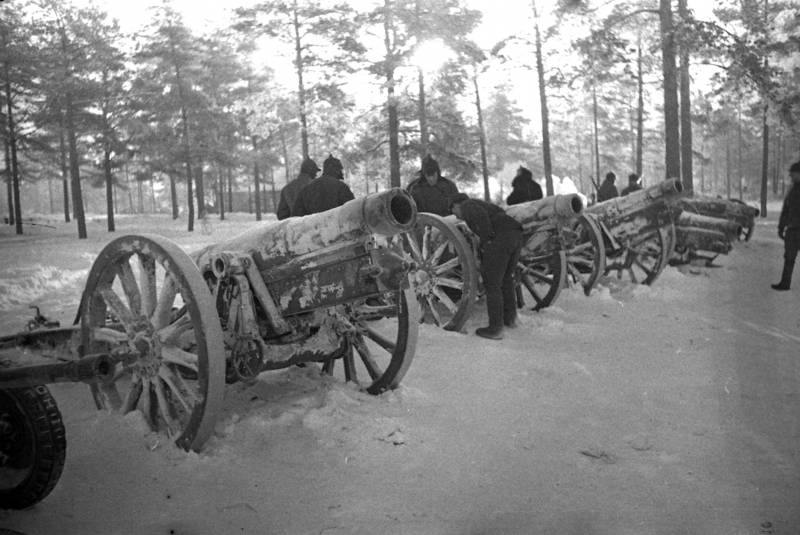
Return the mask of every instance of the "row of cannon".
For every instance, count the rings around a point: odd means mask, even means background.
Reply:
[[[526,292],[533,301],[533,308],[537,311],[554,303],[561,290],[569,285],[580,285],[587,296],[602,276],[626,278],[635,283],[652,284],[667,266],[702,260],[709,264],[718,254],[728,254],[737,240],[750,240],[758,210],[740,202],[686,193],[678,179],[670,179],[642,190],[588,206],[579,194],[557,195],[508,207],[506,212],[522,224],[525,240],[518,267],[518,301],[524,302]],[[402,234],[406,249],[417,265],[412,285],[423,309],[423,316],[449,330],[460,330],[470,315],[480,287],[476,238],[464,224],[453,216],[445,217],[422,213],[413,232]]]
[[[89,271],[73,326],[37,328],[36,322],[26,331],[0,337],[0,508],[25,508],[43,499],[57,483],[64,465],[66,442],[61,415],[45,384],[60,382],[86,382],[98,409],[124,414],[139,410],[153,431],[166,434],[181,448],[199,451],[211,435],[222,406],[226,383],[253,380],[264,371],[314,363],[324,372],[358,384],[373,395],[398,386],[414,358],[420,321],[429,319],[445,328],[459,330],[472,312],[479,292],[479,264],[474,236],[456,219],[418,212],[411,196],[398,188],[354,200],[327,212],[258,225],[243,233],[189,255],[171,241],[159,235],[124,235],[105,245]],[[668,180],[650,188],[585,208],[579,195],[561,195],[510,207],[507,212],[523,223],[525,240],[519,266],[520,290],[526,289],[538,310],[552,304],[565,284],[580,284],[587,296],[602,275],[629,276],[633,281],[651,284],[678,250],[689,255],[701,250],[724,252],[723,240],[752,234],[753,214],[727,201],[686,197],[678,180]]]

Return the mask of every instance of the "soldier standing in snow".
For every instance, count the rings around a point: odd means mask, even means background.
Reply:
[[[497,340],[502,339],[503,326],[512,328],[516,327],[517,307],[514,278],[522,244],[522,225],[510,216],[500,207],[477,199],[470,199],[466,194],[458,193],[450,198],[451,210],[456,216],[465,221],[467,225],[480,239],[481,270],[485,289],[489,326],[479,328],[475,331],[478,336]]]
[[[277,219],[281,220],[292,216],[291,211],[298,196],[299,192],[315,178],[320,170],[315,161],[310,158],[305,158],[301,165],[300,172],[296,178],[288,183],[281,191],[280,198],[277,210]]]
[[[597,195],[597,202],[600,202],[614,198],[619,196],[618,191],[615,185],[616,175],[612,172],[608,172],[603,183],[599,187]]]
[[[328,210],[342,205],[355,197],[350,189],[344,182],[343,167],[340,160],[330,155],[323,163],[323,174],[318,178],[313,180],[300,191],[292,209],[292,216],[303,216]]]
[[[791,164],[789,171],[792,183],[784,200],[778,224],[778,235],[784,242],[784,264],[780,283],[770,285],[774,290],[789,290],[795,262],[800,246],[800,161]]]
[[[512,181],[512,191],[508,196],[506,200],[508,206],[524,202],[542,199],[543,193],[540,185],[534,181],[530,170],[520,165],[516,175]]]
[[[442,175],[437,161],[430,155],[426,155],[423,160],[419,176],[408,185],[407,191],[415,201],[419,212],[433,213],[444,217],[450,215],[449,198],[459,192],[454,183]]]
[[[629,185],[623,189],[620,195],[625,196],[635,191],[642,190],[643,188],[640,178],[636,173],[631,173],[628,177]]]

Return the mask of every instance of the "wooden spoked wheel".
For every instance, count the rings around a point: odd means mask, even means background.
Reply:
[[[412,304],[417,300],[412,289],[404,289],[359,303],[343,306],[343,312],[348,326],[344,336],[342,348],[323,363],[322,372],[333,375],[337,368],[346,381],[356,382],[369,393],[378,394],[398,386],[408,369],[415,354],[419,327],[419,307]]]
[[[475,254],[467,240],[459,229],[452,223],[437,215],[428,213],[419,213],[417,224],[413,230],[402,235],[403,248],[416,264],[416,268],[409,277],[421,310],[420,318],[424,321],[429,321],[448,330],[460,330],[470,315],[476,299],[478,283],[478,277]]]
[[[591,291],[600,275],[604,273],[606,258],[602,234],[599,225],[591,215],[582,214],[571,227],[562,232],[567,264],[567,280],[581,285],[585,294],[590,295]]]
[[[211,293],[194,262],[176,244],[162,237],[153,235],[130,235],[113,240],[101,252],[91,268],[81,302],[81,333],[83,353],[107,352],[127,355],[117,366],[111,381],[90,387],[98,408],[126,414],[138,409],[152,430],[166,433],[183,449],[199,450],[211,434],[223,397],[225,374],[225,355],[222,330]]]
[[[668,264],[673,253],[675,242],[674,227],[670,224],[645,231],[633,236],[628,243],[612,256],[607,256],[605,275],[616,273],[618,280],[627,277],[631,282],[650,285],[654,282]]]
[[[567,267],[567,257],[565,251],[559,250],[538,256],[526,256],[520,259],[517,272],[518,280],[533,298],[535,303],[533,310],[540,310],[551,305],[557,298],[566,281]]]

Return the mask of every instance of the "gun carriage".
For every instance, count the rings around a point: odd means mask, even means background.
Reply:
[[[675,244],[673,220],[676,212],[675,203],[683,193],[682,183],[677,179],[669,179],[652,186],[629,194],[623,197],[618,197],[592,205],[584,211],[601,229],[606,259],[605,276],[615,272],[618,279],[627,276],[634,283],[652,284],[667,265]]]
[[[740,239],[745,234],[741,225],[729,219],[701,215],[683,210],[677,217],[675,221],[675,247],[670,263],[674,265],[685,264],[699,259],[705,261],[706,265],[710,265],[717,256],[721,254],[727,255],[733,247],[733,242]]]
[[[581,215],[584,206],[579,194],[553,196],[512,206],[505,211],[522,224],[525,242],[521,256],[518,274],[519,280],[534,300],[536,310],[543,308],[554,302],[567,278],[579,282],[587,295],[603,269],[605,258],[600,231],[594,221]],[[422,309],[422,316],[449,330],[460,330],[470,315],[479,291],[479,269],[478,240],[465,224],[454,216],[443,217],[428,213],[421,213],[413,231],[402,234],[402,247],[417,266],[412,278],[412,284]]]
[[[167,434],[182,449],[199,450],[212,433],[217,414],[221,408],[225,383],[255,378],[261,372],[315,361],[329,374],[340,368],[345,380],[356,382],[373,395],[398,386],[415,353],[419,307],[407,305],[415,298],[407,283],[412,266],[400,251],[378,243],[374,236],[389,236],[412,229],[417,217],[415,202],[402,190],[396,189],[354,200],[327,212],[261,225],[189,256],[173,242],[157,235],[126,235],[113,240],[100,252],[89,273],[73,327],[40,330],[0,337],[4,358],[0,368],[0,508],[24,508],[44,498],[56,484],[64,462],[65,442],[60,412],[44,384],[65,381],[86,381],[98,408],[125,414],[138,409],[153,430]],[[29,349],[46,349],[65,361],[52,363],[51,355]]]

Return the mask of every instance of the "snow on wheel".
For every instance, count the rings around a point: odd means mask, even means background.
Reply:
[[[222,331],[210,290],[190,257],[171,241],[156,235],[130,235],[115,239],[103,249],[92,266],[81,301],[81,339],[84,353],[109,352],[129,353],[133,348],[138,354],[117,364],[114,376],[109,382],[90,386],[98,408],[126,414],[138,409],[152,430],[167,433],[182,449],[198,451],[211,434],[223,398],[225,369],[225,356]]]
[[[64,466],[66,451],[65,430],[60,412],[53,397],[44,385],[31,387],[0,389],[0,509],[23,509],[31,506],[45,498],[57,484]]]
[[[518,264],[518,275],[520,283],[526,288],[535,301],[534,310],[538,311],[551,305],[557,298],[566,281],[567,267],[567,257],[564,250],[558,250],[539,255],[529,256],[523,255]]]
[[[429,320],[448,330],[460,330],[470,315],[476,300],[478,281],[478,276],[475,255],[472,248],[463,234],[454,224],[442,217],[431,213],[419,213],[417,223],[413,230],[402,235],[403,247],[416,263],[416,269],[410,275],[411,282],[422,310],[421,315],[422,320]]]
[[[340,368],[345,380],[358,383],[363,389],[372,394],[379,394],[387,390],[396,388],[409,368],[415,353],[419,326],[419,307],[408,304],[416,301],[414,290],[404,289],[359,303],[344,306],[344,314],[350,326],[346,332],[341,350],[323,363],[322,371],[333,376],[335,369]]]
[[[625,275],[631,282],[649,285],[653,283],[667,265],[673,253],[675,243],[674,228],[671,224],[643,231],[631,238],[627,244],[611,255],[607,256],[605,275],[615,273],[617,278],[622,279]]]
[[[604,272],[606,260],[604,243],[601,230],[593,216],[586,214],[581,214],[570,228],[564,229],[562,238],[564,243],[567,264],[568,280],[580,284],[587,297],[600,275]]]

